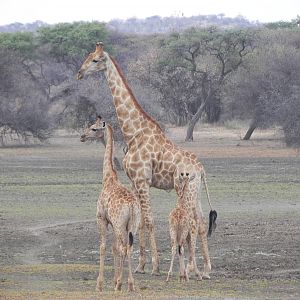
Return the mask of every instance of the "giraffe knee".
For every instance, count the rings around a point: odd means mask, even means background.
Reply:
[[[100,252],[101,254],[105,253],[106,249],[106,245],[102,244],[100,246]]]
[[[207,230],[207,228],[206,221],[204,219],[200,219],[199,222],[199,227],[198,225],[199,230],[199,234],[201,235],[206,234]]]
[[[154,229],[154,222],[152,218],[146,218],[145,223],[145,225],[149,232],[153,231]]]
[[[120,256],[125,257],[126,257],[127,253],[127,245],[121,244],[119,247],[119,252]]]

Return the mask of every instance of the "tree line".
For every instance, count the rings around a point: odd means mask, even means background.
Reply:
[[[81,129],[87,121],[94,118],[97,111],[118,128],[110,93],[102,76],[93,76],[79,84],[76,80],[75,75],[87,53],[93,51],[97,41],[102,41],[107,51],[114,56],[121,66],[141,105],[161,123],[169,123],[179,126],[187,126],[186,141],[193,141],[193,131],[197,122],[217,122],[234,119],[252,120],[243,139],[249,139],[256,128],[277,125],[282,127],[287,146],[300,145],[300,30],[295,22],[273,23],[262,27],[225,29],[212,26],[203,28],[192,27],[181,31],[149,35],[122,33],[100,22],[74,22],[41,27],[35,32],[0,33],[0,143],[4,144],[14,137],[27,141],[34,139],[45,140],[58,128]]]

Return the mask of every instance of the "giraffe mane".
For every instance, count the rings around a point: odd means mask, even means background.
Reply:
[[[111,125],[109,124],[107,124],[107,126],[106,130],[107,130],[109,135],[110,135],[112,145],[111,143],[110,148],[108,160],[109,166],[110,164],[111,172],[115,175],[113,176],[118,177],[117,174],[117,173],[114,167],[113,160],[113,152],[114,148],[113,150],[114,145],[113,130]],[[106,148],[105,152],[107,150]]]
[[[113,57],[109,55],[109,57],[115,66],[125,86],[133,100],[137,108],[142,114],[143,116],[158,127],[160,131],[162,131],[161,127],[158,123],[157,121],[156,121],[149,115],[145,112],[139,103],[136,99],[131,89],[126,80],[122,70],[121,69],[119,65]]]

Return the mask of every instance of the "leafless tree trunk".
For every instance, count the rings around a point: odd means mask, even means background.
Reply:
[[[193,134],[194,128],[196,124],[199,120],[201,117],[205,107],[205,103],[202,103],[198,109],[195,115],[194,115],[189,123],[187,130],[185,141],[193,141]]]
[[[206,97],[199,107],[197,111],[189,123],[187,130],[185,141],[193,141],[193,134],[194,128],[196,124],[200,119],[204,111],[207,104],[210,100],[212,97],[213,93],[213,89],[211,88],[210,87]]]
[[[248,130],[247,131],[244,137],[243,136],[243,140],[249,140],[251,137],[254,131],[257,127],[257,122],[254,118],[251,123]]]

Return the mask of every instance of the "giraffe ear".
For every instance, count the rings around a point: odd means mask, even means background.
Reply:
[[[103,52],[103,43],[101,42],[97,42],[96,44],[96,48],[95,52],[99,53],[100,54],[104,53]]]
[[[194,180],[196,176],[194,173],[190,178],[189,180],[190,182]]]

